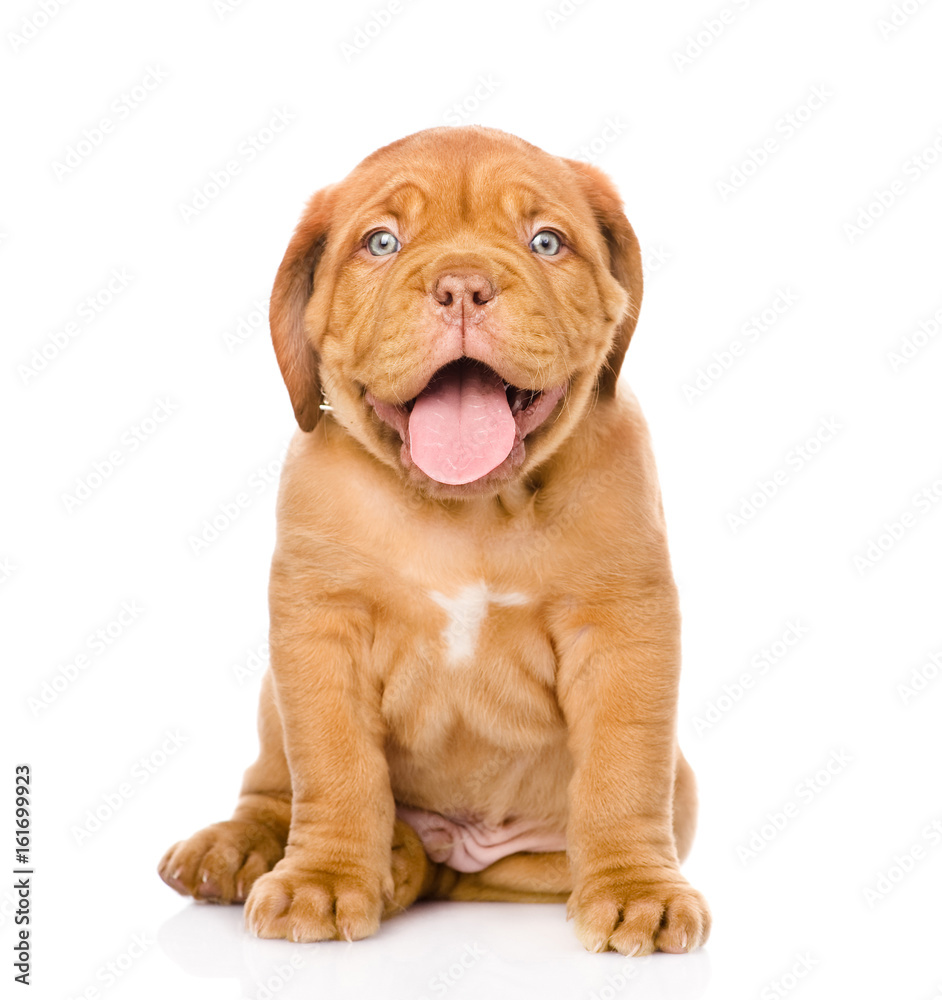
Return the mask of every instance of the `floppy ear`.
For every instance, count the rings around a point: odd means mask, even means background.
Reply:
[[[598,225],[608,247],[610,272],[617,282],[628,292],[630,299],[627,313],[617,327],[614,340],[598,381],[600,396],[614,396],[616,383],[625,353],[636,325],[642,297],[643,283],[640,247],[636,236],[624,213],[622,202],[611,180],[594,165],[574,160],[565,160],[567,164],[574,170],[584,193],[592,208]]]
[[[313,293],[316,268],[326,245],[334,188],[329,186],[314,194],[309,201],[306,210],[293,235],[277,273],[270,301],[270,328],[276,356],[293,406],[297,421],[302,430],[311,431],[320,419],[322,397],[318,368],[320,362],[305,325],[305,310]]]

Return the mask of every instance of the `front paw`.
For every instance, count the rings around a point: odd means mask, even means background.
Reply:
[[[689,952],[706,942],[712,918],[704,898],[679,875],[669,880],[645,878],[643,874],[616,870],[581,880],[570,897],[566,914],[573,919],[577,936],[586,949],[593,952],[613,950],[629,956],[643,956],[657,950],[673,953]]]
[[[344,873],[307,869],[286,860],[256,881],[246,901],[245,920],[247,929],[260,938],[282,938],[299,942],[311,942],[332,939],[357,940],[374,934],[379,927],[383,906],[383,888],[380,877],[374,877],[365,871]]]

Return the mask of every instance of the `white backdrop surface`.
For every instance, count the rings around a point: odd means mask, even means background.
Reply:
[[[150,5],[103,0],[14,0],[2,12],[2,197],[0,203],[2,490],[0,582],[8,802],[2,858],[12,873],[14,764],[32,766],[32,995],[43,998],[392,997],[740,998],[942,997],[939,891],[942,876],[940,543],[942,535],[940,211],[942,207],[941,7],[930,0],[618,3],[613,0],[455,4],[410,0],[335,5],[253,0],[176,0]],[[160,883],[154,866],[170,843],[230,813],[243,768],[255,755],[254,710],[265,658],[266,590],[278,466],[294,422],[268,338],[266,309],[271,280],[305,198],[382,144],[426,126],[473,122],[505,128],[553,152],[594,160],[615,179],[646,254],[646,301],[622,374],[642,401],[654,438],[685,622],[680,736],[701,783],[701,828],[686,872],[712,903],[716,928],[702,952],[638,960],[583,954],[559,906],[426,904],[389,923],[370,941],[307,946],[250,939],[238,910],[189,905]],[[14,875],[0,891],[5,977],[13,981]]]

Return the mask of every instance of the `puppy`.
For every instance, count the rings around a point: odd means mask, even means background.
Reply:
[[[162,879],[182,894],[220,903],[245,902],[246,926],[258,936],[303,941],[364,938],[416,899],[563,901],[585,948],[633,954],[691,951],[707,939],[710,918],[706,903],[679,873],[696,825],[696,785],[674,735],[680,656],[678,611],[656,474],[644,420],[630,392],[616,393],[616,379],[637,318],[643,287],[638,243],[611,182],[592,165],[558,158],[498,130],[432,128],[369,155],[346,179],[313,195],[276,274],[270,309],[272,339],[300,429],[289,447],[278,498],[278,534],[270,580],[271,666],[261,686],[259,759],[247,770],[235,815],[170,848],[159,866]]]

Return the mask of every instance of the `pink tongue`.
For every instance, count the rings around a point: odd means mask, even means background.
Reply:
[[[503,381],[496,373],[478,365],[447,368],[417,398],[409,418],[410,451],[413,462],[431,478],[443,484],[455,485],[466,484],[481,478],[501,464],[509,454],[515,442],[516,427],[507,399]]]

